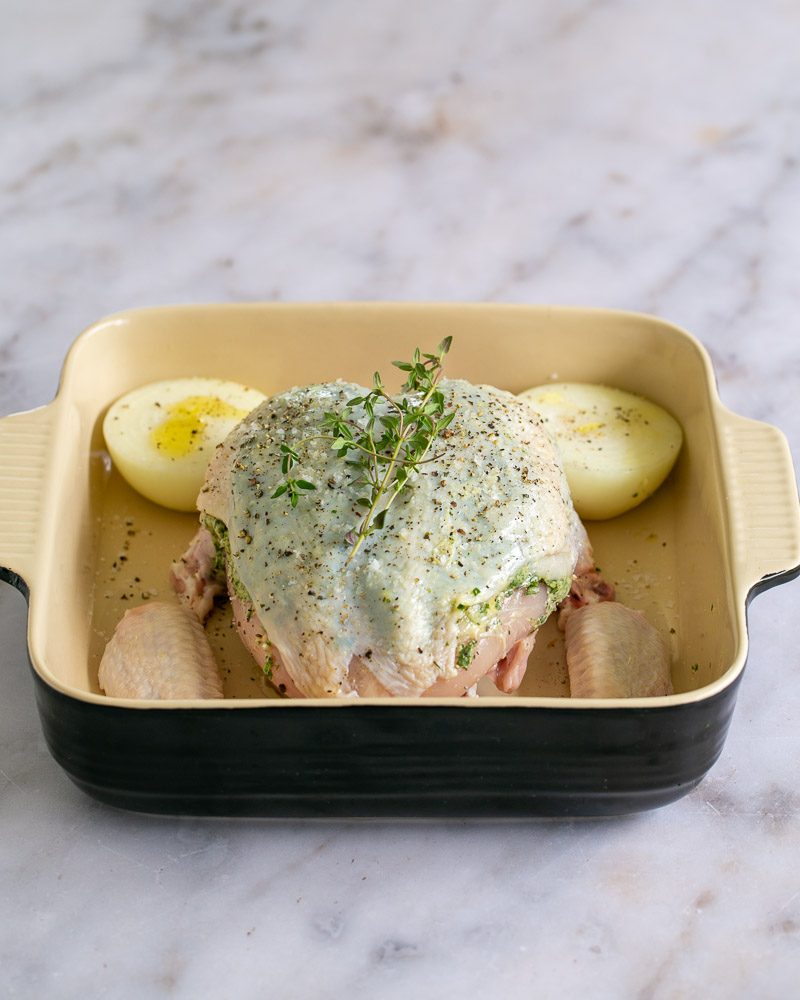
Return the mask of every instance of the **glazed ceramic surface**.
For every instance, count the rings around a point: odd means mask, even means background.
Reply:
[[[0,538],[0,557],[13,579],[22,578],[30,593],[29,647],[45,734],[53,754],[82,788],[110,802],[155,811],[307,815],[590,814],[632,811],[670,801],[693,787],[720,754],[747,652],[746,601],[753,588],[779,582],[800,565],[800,532],[793,472],[785,441],[778,429],[733,415],[718,403],[709,358],[693,337],[653,317],[602,310],[484,305],[321,304],[182,307],[135,311],[110,317],[86,331],[70,350],[57,399],[46,408],[6,418],[0,425],[5,506]],[[105,452],[99,424],[111,401],[135,386],[172,376],[207,375],[247,382],[269,394],[297,385],[343,378],[362,381],[419,346],[430,349],[446,335],[454,336],[447,374],[516,391],[553,379],[608,383],[646,396],[673,412],[684,428],[685,446],[670,479],[655,496],[622,518],[587,524],[598,562],[624,602],[643,611],[670,641],[674,696],[604,702],[570,699],[560,636],[552,623],[542,632],[520,692],[508,698],[488,689],[480,699],[294,700],[275,698],[234,634],[227,611],[217,611],[209,629],[226,679],[225,702],[140,702],[106,698],[97,687],[97,665],[106,641],[125,609],[156,597],[170,599],[167,570],[195,530],[196,518],[164,510],[140,498],[118,477]]]

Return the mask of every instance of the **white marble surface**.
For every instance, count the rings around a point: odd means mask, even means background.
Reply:
[[[607,305],[654,312],[694,330],[713,352],[723,398],[734,410],[781,425],[800,456],[800,281],[800,7],[792,0],[644,4],[629,0],[449,0],[425,5],[398,0],[258,3],[31,1],[4,4],[0,56],[3,155],[0,159],[0,412],[34,406],[53,396],[64,351],[81,328],[109,311],[142,304],[221,300],[367,298],[499,300]],[[752,655],[723,757],[699,790],[661,811],[612,822],[495,824],[273,823],[142,818],[100,807],[71,786],[43,746],[24,657],[25,603],[8,587],[0,589],[0,978],[3,997],[341,998],[476,997],[788,998],[800,981],[800,684],[796,582],[768,593],[750,608]]]

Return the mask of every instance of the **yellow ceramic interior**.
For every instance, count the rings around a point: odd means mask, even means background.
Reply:
[[[392,359],[407,357],[416,346],[430,350],[448,333],[454,337],[446,374],[517,391],[550,379],[607,383],[648,397],[674,414],[685,431],[684,449],[666,485],[639,508],[613,521],[587,523],[599,567],[617,586],[619,600],[641,610],[670,641],[675,696],[646,702],[682,702],[710,695],[736,676],[746,656],[745,599],[754,583],[800,564],[800,521],[794,477],[785,439],[776,428],[730,414],[718,401],[708,356],[693,337],[654,317],[603,310],[488,305],[360,304],[184,306],[133,311],[108,318],[83,333],[69,353],[57,399],[49,406],[0,421],[0,563],[18,573],[30,586],[29,646],[34,667],[49,684],[79,699],[108,701],[99,692],[95,673],[105,643],[124,610],[147,599],[171,599],[167,575],[170,560],[180,554],[196,527],[195,517],[163,510],[133,493],[110,466],[99,428],[106,408],[121,394],[148,381],[201,374],[243,382],[271,394],[295,385],[342,378],[368,383],[377,368],[389,379]],[[619,703],[569,701],[561,637],[551,622],[540,632],[524,684],[518,695],[452,702],[468,709],[505,702],[594,707]],[[226,679],[226,707],[286,704],[273,698],[233,632],[227,612],[218,611],[209,631]]]

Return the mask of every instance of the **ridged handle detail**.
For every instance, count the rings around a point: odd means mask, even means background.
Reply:
[[[41,511],[44,498],[45,474],[53,422],[52,405],[34,410],[10,415],[0,420],[0,566],[23,578],[30,587],[35,563]]]
[[[800,566],[800,504],[792,459],[786,439],[780,430],[768,424],[725,413],[723,444],[727,479],[728,504],[731,514],[733,557],[738,582],[746,591],[767,578],[786,573]]]

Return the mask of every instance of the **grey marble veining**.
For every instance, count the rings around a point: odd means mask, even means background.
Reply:
[[[551,302],[613,306],[656,313],[698,334],[713,355],[722,397],[733,410],[780,425],[800,456],[800,281],[800,7],[784,0],[727,4],[449,0],[436,4],[330,2],[33,2],[4,5],[0,49],[2,152],[0,159],[0,412],[35,406],[53,397],[64,353],[81,328],[117,308],[170,302],[281,299],[437,299]],[[800,974],[800,702],[795,583],[759,597],[750,610],[752,655],[723,757],[696,792],[660,812],[605,823],[474,824],[272,823],[154,819],[115,812],[91,802],[69,784],[44,748],[24,660],[25,603],[7,587],[0,590],[0,872],[0,965],[4,997],[399,997],[783,998],[795,995]]]

